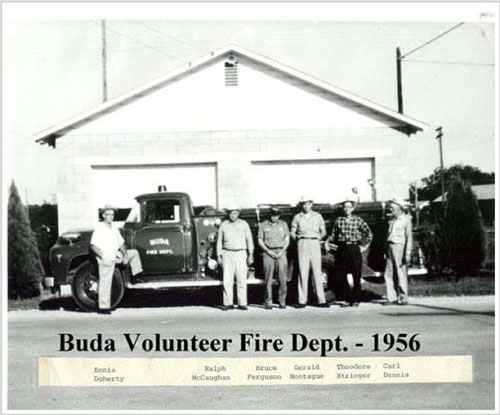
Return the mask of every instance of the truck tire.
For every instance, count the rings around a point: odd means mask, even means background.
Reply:
[[[75,273],[72,283],[72,295],[74,300],[78,307],[86,311],[98,311],[98,278],[97,265],[92,263],[91,261],[84,261],[78,268]],[[111,309],[115,309],[119,304],[123,298],[125,290],[125,285],[120,270],[115,266],[111,292]]]

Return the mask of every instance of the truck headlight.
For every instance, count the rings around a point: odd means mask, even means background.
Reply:
[[[77,242],[80,239],[81,235],[79,232],[68,232],[62,234],[59,239],[61,243],[70,245]]]
[[[213,271],[213,270],[217,269],[218,265],[217,261],[216,261],[213,259],[209,259],[207,265],[209,269]]]

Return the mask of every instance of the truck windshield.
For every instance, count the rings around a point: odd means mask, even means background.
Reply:
[[[180,201],[176,200],[151,200],[146,202],[145,207],[145,222],[158,224],[162,223],[173,223],[180,222]]]

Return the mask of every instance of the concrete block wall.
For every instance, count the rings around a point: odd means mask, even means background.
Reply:
[[[58,165],[58,184],[59,226],[62,231],[78,227],[92,226],[93,219],[91,206],[92,192],[92,165],[134,164],[165,164],[181,162],[217,162],[217,182],[219,207],[234,202],[246,205],[250,204],[251,161],[299,159],[341,159],[373,157],[377,199],[384,200],[393,197],[407,198],[409,181],[406,172],[409,146],[419,137],[408,137],[390,128],[372,128],[368,129],[284,130],[215,131],[135,134],[100,134],[86,135],[70,134],[57,139]]]

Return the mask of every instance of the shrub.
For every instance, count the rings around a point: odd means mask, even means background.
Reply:
[[[22,203],[16,186],[14,182],[11,183],[8,207],[8,286],[9,298],[28,298],[36,296],[40,294],[41,279],[43,274],[39,253],[35,236],[31,229],[27,210]]]
[[[447,245],[449,256],[449,265],[459,278],[472,273],[478,270],[485,260],[486,248],[486,239],[485,232],[478,204],[477,199],[471,188],[470,184],[466,183],[457,177],[451,184],[446,201],[445,200],[443,222],[441,227],[442,233],[446,236],[444,241]]]

